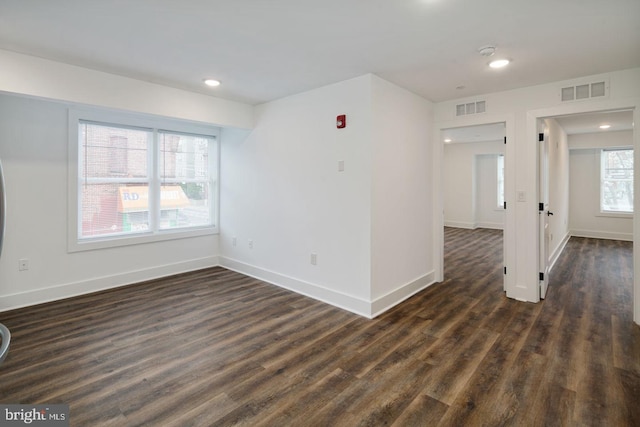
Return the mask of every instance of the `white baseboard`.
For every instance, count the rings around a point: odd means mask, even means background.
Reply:
[[[571,235],[577,237],[581,237],[601,239],[617,240],[628,241],[633,241],[633,233],[627,233],[611,232],[592,230],[572,229],[570,231]]]
[[[467,222],[449,221],[445,220],[444,222],[444,226],[449,227],[458,228],[471,229],[475,229],[477,224],[473,223]]]
[[[219,266],[235,271],[312,298],[368,318],[373,318],[410,297],[434,283],[434,272],[431,272],[408,283],[372,302],[326,288],[322,286],[304,281],[225,257],[212,256],[204,258],[96,278],[39,289],[0,297],[0,312],[6,311],[128,285],[181,273]]]
[[[372,302],[326,288],[322,286],[304,281],[229,258],[221,257],[221,266],[228,269],[266,282],[312,298],[367,318],[373,318],[410,297],[434,283],[434,272],[429,273],[404,285]]]
[[[221,257],[220,264],[223,267],[292,291],[326,303],[371,319],[371,304],[367,301],[360,298],[335,291],[316,284],[311,283],[255,266],[240,261],[225,257]]]
[[[504,225],[502,223],[484,222],[480,222],[478,223],[477,223],[475,228],[495,229],[502,230],[504,229]]]
[[[550,262],[550,268],[548,269],[552,270],[556,262],[563,251],[571,236],[571,232],[567,232],[560,243],[551,255]]]
[[[435,272],[433,271],[412,281],[385,295],[374,300],[371,305],[372,319],[386,311],[435,283]]]
[[[503,230],[505,226],[501,223],[485,222],[479,222],[475,223],[469,222],[445,221],[444,226],[448,227],[468,229],[486,228],[487,229],[496,229]]]
[[[58,285],[49,287],[0,297],[0,312],[53,301],[113,288],[181,273],[218,266],[220,262],[218,255],[188,261],[154,267],[107,276],[99,277],[72,283]]]

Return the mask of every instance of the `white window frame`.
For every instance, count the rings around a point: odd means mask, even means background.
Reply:
[[[632,218],[635,212],[631,211],[617,211],[607,210],[603,209],[603,197],[604,197],[602,188],[604,179],[603,176],[605,167],[604,165],[605,155],[604,157],[605,152],[610,151],[622,151],[624,150],[633,151],[633,147],[621,147],[619,148],[608,148],[600,150],[599,163],[599,178],[598,186],[599,193],[598,210],[598,214],[595,216],[601,217],[624,218]]]
[[[68,252],[76,252],[187,238],[219,234],[219,211],[220,131],[217,127],[187,122],[175,119],[107,110],[94,109],[68,108],[68,133],[69,137],[68,148],[68,236],[67,240]],[[157,134],[159,130],[163,131],[212,137],[214,142],[210,148],[209,157],[211,171],[210,176],[212,211],[212,225],[172,229],[161,229],[157,227],[147,232],[131,234],[100,236],[88,238],[80,238],[79,222],[80,218],[79,207],[79,173],[78,169],[79,159],[79,126],[81,122],[91,122],[108,125],[150,129],[154,135],[150,150],[150,189],[160,185],[159,159],[160,155]],[[153,205],[150,209],[150,217],[157,214]]]

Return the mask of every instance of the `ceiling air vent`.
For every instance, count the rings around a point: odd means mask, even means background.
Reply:
[[[569,101],[582,100],[597,97],[602,97],[606,96],[607,86],[603,80],[602,82],[597,82],[565,87],[561,89],[561,101],[564,102]]]
[[[460,104],[456,105],[456,116],[460,116],[472,114],[483,113],[486,111],[486,101],[478,101],[476,102],[468,103],[464,104]]]

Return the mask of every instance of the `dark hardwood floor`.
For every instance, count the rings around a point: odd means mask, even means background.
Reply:
[[[640,328],[631,321],[632,243],[572,237],[552,273],[547,299],[537,305],[509,300],[502,293],[502,235],[500,231],[447,229],[445,282],[434,285],[372,321],[219,267],[0,314],[0,320],[12,330],[12,347],[6,362],[0,368],[0,403],[69,403],[72,426],[229,426],[233,425],[270,426],[493,426],[502,425],[525,426],[640,426]]]

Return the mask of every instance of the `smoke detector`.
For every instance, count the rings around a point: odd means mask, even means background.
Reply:
[[[496,47],[491,45],[488,45],[481,47],[478,49],[478,53],[483,56],[488,57],[494,55],[495,51],[496,51]]]

